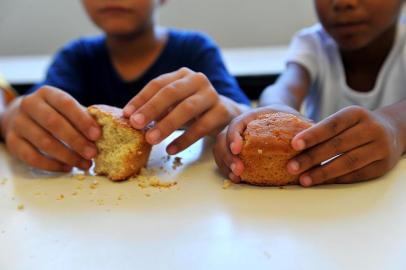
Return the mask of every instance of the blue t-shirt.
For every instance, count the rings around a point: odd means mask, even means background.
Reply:
[[[116,71],[111,61],[104,36],[81,38],[70,43],[57,53],[48,71],[44,81],[32,88],[31,93],[43,85],[50,85],[61,89],[69,93],[83,105],[87,106],[95,104],[106,104],[119,107],[123,107],[131,99],[149,82],[160,75],[175,71],[182,67],[187,67],[194,71],[204,73],[208,78],[218,93],[230,98],[239,103],[249,104],[249,100],[239,87],[237,82],[228,72],[223,62],[218,48],[211,39],[201,33],[173,30],[169,30],[167,43],[155,62],[138,78],[132,81],[124,81]]]

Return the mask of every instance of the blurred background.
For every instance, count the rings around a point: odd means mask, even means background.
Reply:
[[[159,20],[160,24],[167,26],[192,29],[204,31],[213,37],[222,48],[251,47],[257,47],[279,45],[287,45],[292,35],[299,29],[314,23],[316,19],[313,10],[313,1],[309,0],[175,0],[167,0],[166,4],[160,9]],[[0,0],[0,55],[20,55],[51,54],[71,39],[84,35],[89,35],[99,33],[87,18],[81,6],[80,0]]]

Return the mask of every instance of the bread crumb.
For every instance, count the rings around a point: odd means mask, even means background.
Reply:
[[[175,170],[180,166],[184,164],[181,162],[181,160],[183,158],[179,157],[175,157],[174,161],[173,159],[172,168],[174,170]]]
[[[63,200],[64,199],[64,195],[62,194],[60,194],[57,198],[57,200]]]
[[[150,197],[152,195],[148,193],[143,194],[147,197]]]
[[[223,181],[223,185],[222,188],[224,189],[228,189],[232,184],[233,183],[229,180],[227,179]]]
[[[18,210],[24,210],[25,207],[24,204],[19,204],[17,207]]]
[[[94,180],[90,185],[89,187],[92,189],[96,189],[99,183],[98,180]]]
[[[72,196],[74,196],[78,195],[78,192],[74,191],[76,192],[72,192]]]
[[[258,154],[263,154],[263,150],[262,149],[258,149]]]
[[[103,199],[98,199],[97,202],[97,204],[101,206],[105,204]]]
[[[1,182],[1,185],[5,185],[6,184],[8,179],[7,178],[3,178]]]
[[[162,181],[155,175],[156,173],[157,172],[153,169],[147,169],[143,168],[138,176],[137,176],[132,179],[137,182],[139,187],[143,189],[146,188],[150,187],[161,188],[169,188],[178,184],[176,181]]]
[[[75,174],[75,178],[80,181],[86,180],[84,179],[86,178],[85,175],[81,174],[80,174],[76,175]]]

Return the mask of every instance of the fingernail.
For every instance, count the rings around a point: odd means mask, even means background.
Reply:
[[[129,105],[125,107],[123,113],[124,111],[124,115],[126,116],[129,116],[130,115],[134,112],[135,108],[133,105]]]
[[[230,142],[230,146],[231,152],[235,155],[237,155],[238,154],[236,148],[235,150],[236,146],[236,145],[233,141],[231,144]]]
[[[97,140],[99,136],[100,130],[99,128],[95,127],[91,127],[89,130],[89,135],[90,139],[95,140]]]
[[[305,176],[301,177],[300,181],[303,186],[307,187],[312,185],[312,180],[310,176]]]
[[[143,114],[137,113],[139,114],[136,114],[131,117],[131,121],[135,124],[140,127],[144,125],[145,120],[145,116]]]
[[[150,132],[149,132],[148,136],[150,140],[150,141],[152,144],[156,144],[159,143],[160,139],[161,133],[158,129],[155,129]]]
[[[173,155],[177,153],[178,152],[178,148],[174,145],[170,145],[167,149],[168,154]]]
[[[293,160],[289,162],[288,167],[289,167],[291,171],[295,172],[299,171],[300,165],[298,164],[300,163],[295,160]]]
[[[85,158],[90,159],[92,159],[97,154],[97,150],[92,147],[87,146],[86,148],[85,146],[84,152]]]
[[[296,150],[301,150],[305,149],[305,144],[304,140],[300,139],[296,141],[296,145],[294,146],[296,146]]]
[[[236,164],[234,163],[233,162],[230,166],[231,171],[235,174]]]

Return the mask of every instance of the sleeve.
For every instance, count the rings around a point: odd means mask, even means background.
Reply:
[[[194,71],[204,73],[208,78],[218,93],[231,99],[238,103],[250,105],[250,101],[248,98],[239,86],[235,78],[230,74],[226,68],[219,49],[215,43],[208,37],[202,34],[199,34],[194,38],[193,45],[189,47],[194,51],[193,53],[195,56],[191,58],[191,66]]]
[[[297,33],[293,38],[289,47],[288,52],[286,58],[286,64],[291,63],[295,63],[299,64],[305,68],[309,73],[313,82],[314,82],[317,76],[318,72],[318,60],[317,55],[318,51],[317,44],[317,38],[313,32],[313,28],[308,28],[310,29],[305,29]]]
[[[52,86],[60,89],[70,94],[78,101],[82,104],[85,97],[83,66],[81,63],[85,61],[81,52],[81,46],[80,41],[74,41],[63,48],[55,55],[53,60],[48,69],[44,80],[30,89],[27,93],[31,93],[43,86],[46,85]]]

